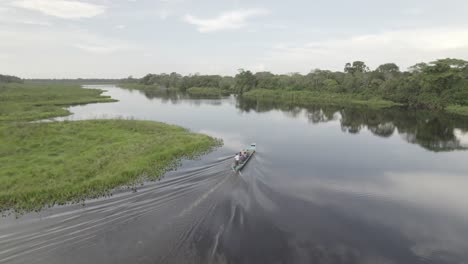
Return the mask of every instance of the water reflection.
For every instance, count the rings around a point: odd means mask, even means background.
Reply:
[[[140,91],[149,99],[156,99],[154,98],[160,99],[162,103],[178,104],[182,102],[188,102],[194,105],[210,104],[211,105],[221,105],[222,101],[221,102],[221,97],[201,98],[200,96],[196,96],[190,95],[186,93],[181,93],[176,90],[172,89],[162,89],[157,90],[148,90]],[[199,100],[192,100],[197,99]]]
[[[111,87],[98,87],[108,89],[108,94],[120,102],[72,107],[70,119],[111,118],[120,116],[165,122],[183,126],[194,131],[208,134],[224,139],[225,146],[197,160],[185,161],[181,169],[168,174],[160,182],[139,187],[136,193],[120,193],[108,199],[86,202],[88,206],[53,208],[44,212],[43,219],[31,216],[0,225],[0,263],[186,263],[465,263],[468,258],[468,209],[466,205],[468,178],[468,152],[455,150],[466,149],[468,141],[466,121],[459,117],[439,113],[393,109],[378,110],[320,105],[305,107],[240,100],[234,97],[218,99],[197,99],[168,91],[148,94]],[[241,174],[234,174],[230,168],[233,153],[253,141],[258,142],[258,151]]]
[[[265,112],[273,110],[281,110],[291,117],[296,117],[305,115],[311,123],[322,123],[339,120],[343,132],[352,134],[356,134],[365,129],[369,131],[374,135],[386,138],[390,137],[395,133],[400,134],[403,139],[410,143],[417,144],[430,151],[441,151],[464,150],[468,148],[465,134],[468,129],[468,123],[467,119],[459,116],[439,112],[417,111],[398,107],[383,109],[371,109],[363,107],[347,107],[318,105],[301,108],[291,105],[265,101],[256,101],[243,99],[239,99],[236,106],[246,112],[254,111],[261,112]]]
[[[227,99],[243,112],[249,113],[253,111],[260,113],[275,110],[281,111],[287,116],[293,118],[305,117],[313,124],[323,123],[339,120],[342,132],[356,134],[366,129],[376,136],[388,138],[397,133],[406,141],[413,144],[417,144],[428,150],[437,152],[442,151],[464,150],[468,149],[468,137],[466,133],[468,129],[468,122],[467,118],[440,112],[419,111],[403,108],[371,109],[364,107],[348,107],[324,105],[312,105],[305,107],[299,107],[291,104],[274,102],[262,100],[249,100],[232,96],[214,99],[202,99],[170,89],[141,91],[149,99],[159,99],[163,103],[179,104],[183,102],[199,106],[204,104],[211,105],[221,105]]]

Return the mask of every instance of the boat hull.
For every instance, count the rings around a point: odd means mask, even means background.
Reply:
[[[243,169],[244,167],[252,157],[255,154],[256,150],[256,145],[254,142],[251,146],[243,150],[249,154],[247,158],[244,161],[237,165],[234,164],[230,167],[235,171],[239,171]]]

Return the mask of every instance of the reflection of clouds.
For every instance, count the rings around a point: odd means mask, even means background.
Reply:
[[[223,146],[234,151],[238,151],[246,147],[247,143],[245,143],[240,135],[241,134],[227,133],[219,131],[215,131],[202,129],[198,132],[201,133],[206,134],[214,137],[222,139],[224,144]]]
[[[460,129],[454,129],[454,134],[457,139],[460,143],[460,145],[464,147],[468,147],[468,132],[464,131],[463,131]]]
[[[463,261],[463,257],[466,253],[465,249],[460,249],[459,245],[467,242],[465,241],[440,240],[438,241],[428,241],[424,243],[417,244],[411,248],[412,252],[416,255],[428,260],[432,260],[432,263],[467,263]],[[458,256],[453,256],[452,252],[456,252]]]
[[[399,231],[413,243],[411,249],[414,254],[426,259],[431,259],[436,262],[446,258],[458,260],[468,257],[468,204],[468,193],[465,188],[468,184],[468,175],[440,174],[428,172],[405,173],[389,172],[381,175],[378,181],[344,180],[338,180],[310,179],[290,181],[285,188],[293,188],[285,193],[292,194],[298,198],[329,207],[339,208],[345,212],[350,212],[356,217],[381,224],[383,226],[390,226]]]
[[[468,215],[468,207],[466,203],[468,200],[468,193],[465,186],[468,186],[468,177],[465,175],[451,175],[446,173],[442,174],[428,173],[386,173],[386,177],[391,184],[379,191],[391,197],[398,197],[406,202],[413,203],[426,208],[430,208],[438,210],[452,210],[452,213],[461,214],[466,218]]]
[[[332,121],[339,120],[343,117],[341,115],[338,111],[334,111],[331,113],[326,113],[320,108],[321,109],[311,110],[306,110],[305,109],[304,114],[308,120],[312,123],[316,124],[317,123],[326,123]]]
[[[427,172],[398,173],[394,172],[389,172],[380,177],[384,177],[379,181],[345,181],[341,179],[336,181],[319,179],[313,180],[308,178],[303,181],[299,179],[290,183],[291,187],[310,192],[310,189],[318,189],[340,193],[349,194],[370,199],[391,201],[408,205],[412,205],[418,208],[425,208],[458,215],[468,220],[468,192],[465,190],[468,185],[468,176],[464,175],[444,174],[439,174]]]

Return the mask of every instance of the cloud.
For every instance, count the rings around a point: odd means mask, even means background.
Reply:
[[[73,46],[77,48],[90,53],[103,54],[107,54],[126,49],[126,47],[120,46],[99,45],[93,44],[91,45],[89,44],[74,44]]]
[[[41,50],[48,49],[58,53],[59,51],[65,54],[69,52],[69,48],[72,47],[88,53],[97,54],[108,54],[119,51],[135,50],[137,46],[124,40],[109,38],[83,30],[58,30],[52,27],[40,27],[33,30],[28,28],[2,29],[0,27],[0,39],[4,39],[8,41],[0,42],[0,50],[16,55],[25,53],[25,49],[29,53],[41,55]],[[76,52],[72,53],[70,51],[70,55],[82,55]]]
[[[468,53],[468,29],[460,27],[461,28],[439,28],[390,31],[375,34],[359,35],[352,37],[340,39],[316,41],[303,44],[279,44],[274,46],[264,59],[268,60],[273,65],[281,65],[291,70],[288,71],[298,71],[302,72],[318,66],[330,69],[341,69],[346,62],[354,60],[363,60],[374,67],[387,62],[394,62],[402,66],[407,67],[421,61],[429,61],[438,58],[451,57],[466,58]]]
[[[88,18],[96,16],[101,14],[105,12],[106,7],[89,3],[81,2],[77,1],[59,0],[20,0],[12,2],[13,6],[30,10],[38,11],[46,15],[60,18],[65,19],[71,19]]]
[[[36,26],[50,26],[52,25],[49,21],[31,18],[28,16],[26,16],[20,12],[17,12],[14,8],[0,7],[0,24],[13,24],[17,25]]]
[[[157,16],[162,20],[166,20],[170,15],[171,17],[171,13],[170,11],[166,9],[163,9],[157,12]]]
[[[415,16],[422,15],[424,12],[424,10],[420,8],[412,7],[414,8],[409,8],[403,9],[402,14],[411,16]]]
[[[244,27],[248,24],[246,19],[253,17],[265,15],[269,13],[269,11],[265,9],[246,9],[244,10],[237,10],[223,13],[218,16],[214,18],[210,18],[206,19],[200,18],[190,15],[185,15],[184,20],[188,23],[197,26],[197,30],[202,33],[218,31],[225,30],[229,30],[238,29]]]

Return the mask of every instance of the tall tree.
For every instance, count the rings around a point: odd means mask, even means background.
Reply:
[[[363,61],[355,61],[351,64],[352,63],[346,63],[345,65],[344,72],[354,74],[358,72],[362,73],[370,71],[369,70],[369,69]]]
[[[244,69],[239,69],[239,73],[235,76],[235,86],[238,93],[241,94],[255,88],[257,81],[254,75],[249,70],[245,71]]]

